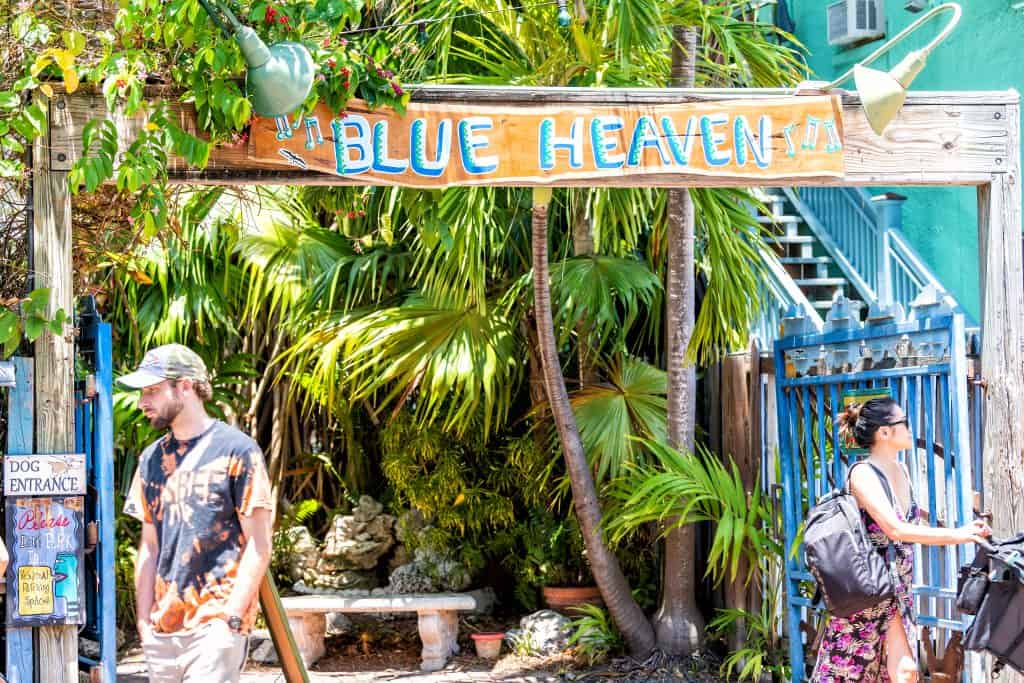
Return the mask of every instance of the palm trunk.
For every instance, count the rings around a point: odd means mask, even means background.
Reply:
[[[548,187],[534,190],[532,226],[534,293],[539,347],[549,405],[559,434],[572,490],[574,505],[593,574],[606,606],[630,649],[635,655],[645,655],[654,648],[655,640],[652,626],[632,596],[629,586],[615,556],[604,543],[601,533],[601,513],[594,480],[586,458],[569,401],[558,357],[551,308],[548,256],[548,206],[552,192]]]
[[[594,360],[595,352],[588,342],[590,332],[582,321],[577,327],[578,339],[577,355],[579,368],[580,389],[597,382],[597,376]],[[573,230],[574,256],[592,256],[595,251],[591,220],[586,215],[586,201],[581,201],[574,219]]]
[[[692,200],[687,189],[668,190],[667,222],[668,226],[668,264],[666,305],[668,394],[668,439],[671,446],[690,453],[694,447],[696,380],[695,369],[686,356],[695,321],[694,217]],[[671,655],[689,655],[701,646],[705,622],[695,602],[694,527],[688,525],[671,531],[665,539],[661,604],[653,619],[659,649]],[[674,27],[672,86],[694,87],[696,30]]]

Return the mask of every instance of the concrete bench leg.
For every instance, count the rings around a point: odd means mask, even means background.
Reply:
[[[423,646],[422,653],[421,670],[429,672],[437,671],[444,668],[449,656],[460,652],[457,641],[458,627],[457,611],[440,611],[438,612],[418,612],[418,618],[419,632]]]
[[[297,648],[305,666],[309,667],[325,654],[326,650],[325,645],[326,617],[325,613],[301,613],[294,615],[288,615],[288,620]]]

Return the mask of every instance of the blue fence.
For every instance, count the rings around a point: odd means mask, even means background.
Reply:
[[[798,540],[807,509],[831,489],[828,474],[841,486],[849,463],[839,448],[838,423],[833,419],[841,410],[842,395],[848,390],[888,387],[906,411],[916,447],[903,454],[919,500],[927,508],[930,525],[958,526],[971,519],[975,491],[980,490],[980,449],[972,436],[972,424],[981,424],[981,406],[977,389],[968,392],[967,342],[964,317],[941,302],[917,300],[905,321],[901,307],[895,307],[890,317],[874,320],[863,328],[844,300],[837,301],[827,315],[823,332],[815,334],[799,311],[785,319],[785,335],[774,345],[784,548],[791,549]],[[941,642],[970,623],[954,609],[957,568],[971,557],[971,546],[918,546],[915,550],[914,600],[917,623],[935,630]],[[811,606],[814,584],[801,547],[785,559],[786,615],[794,682],[805,680],[814,653],[807,651],[809,637],[823,615]]]

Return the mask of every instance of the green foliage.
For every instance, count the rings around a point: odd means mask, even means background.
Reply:
[[[642,260],[595,255],[571,258],[551,265],[552,312],[557,329],[561,330],[560,345],[567,343],[569,334],[579,330],[589,348],[604,348],[619,349],[624,347],[627,336],[639,319],[643,319],[646,312],[660,308],[661,300],[661,281]]]
[[[587,456],[595,473],[595,480],[600,484],[620,476],[628,466],[646,461],[645,440],[665,442],[667,434],[667,376],[665,372],[639,359],[628,356],[613,357],[606,371],[607,381],[586,386],[569,397]]]
[[[516,538],[515,548],[522,548],[518,554],[509,556],[506,561],[516,576],[515,597],[529,611],[538,607],[538,589],[544,586],[567,587],[589,585],[593,583],[580,530],[574,518],[559,519],[549,510],[542,508],[533,508],[524,521],[520,521],[512,532]]]
[[[116,550],[114,554],[115,562],[115,583],[119,588],[116,592],[116,621],[122,624],[136,624],[134,580],[135,566],[141,533],[141,522],[124,514],[118,514],[115,519],[115,528]],[[117,494],[115,504],[117,510],[123,510],[124,497]]]
[[[273,534],[271,563],[270,567],[279,585],[290,585],[292,581],[290,573],[290,567],[295,546],[294,540],[286,532],[296,526],[308,526],[313,517],[323,509],[323,504],[317,499],[305,499],[290,507],[280,517],[276,525],[277,531]]]
[[[740,557],[746,557],[752,572],[764,555],[778,556],[782,551],[779,541],[770,533],[772,512],[758,485],[747,492],[735,462],[728,466],[701,446],[695,455],[685,454],[660,443],[647,442],[655,462],[650,465],[635,465],[628,468],[624,477],[616,481],[612,493],[614,504],[606,519],[611,538],[617,542],[644,524],[658,521],[665,533],[683,525],[701,521],[715,521],[715,531],[708,559],[707,573],[717,582],[737,579]]]
[[[765,599],[759,613],[753,613],[740,609],[719,609],[716,616],[708,623],[710,637],[725,638],[736,628],[738,622],[742,621],[746,629],[746,641],[742,647],[729,652],[722,664],[721,673],[730,681],[735,674],[738,680],[762,681],[766,674],[776,681],[787,681],[791,679],[791,669],[785,644],[779,636],[774,601]]]
[[[606,660],[611,656],[625,650],[625,641],[606,610],[591,604],[582,604],[573,609],[582,615],[571,621],[572,634],[569,639],[569,645],[575,647],[577,654],[585,659],[591,666]]]
[[[538,647],[533,641],[531,634],[527,631],[523,631],[513,634],[509,637],[509,646],[513,654],[520,657],[530,657],[538,655]]]
[[[51,291],[48,287],[33,290],[25,299],[10,302],[9,307],[0,306],[0,342],[4,359],[9,358],[17,351],[23,340],[33,343],[47,330],[56,335],[64,335],[65,326],[70,320],[67,314],[62,308],[58,308],[51,317],[49,313]]]
[[[110,122],[93,121],[83,129],[83,154],[71,172],[71,190],[93,192],[102,183],[112,179],[125,198],[134,197],[133,217],[148,238],[167,224],[167,163],[174,154],[192,168],[204,168],[213,144],[244,142],[253,115],[251,103],[240,85],[247,66],[233,37],[222,35],[196,0],[123,0],[111,26],[87,13],[51,11],[29,2],[11,22],[10,33],[23,49],[23,59],[9,89],[0,90],[0,177],[16,178],[24,172],[23,153],[46,129],[45,100],[55,95],[52,83],[58,79],[69,94],[85,83],[101,89],[108,111],[146,118],[147,124],[124,150]],[[402,113],[409,98],[394,73],[393,54],[371,38],[365,41],[342,39],[338,34],[363,22],[363,0],[280,1],[255,0],[234,5],[236,13],[247,20],[268,44],[282,40],[300,42],[310,50],[319,72],[302,110],[309,111],[320,101],[341,112],[351,97],[363,98],[371,107],[391,106]],[[199,139],[180,128],[168,114],[168,100],[146,86],[156,80],[184,93],[183,100],[195,105],[198,125],[209,141]],[[82,30],[66,30],[80,24]]]
[[[420,427],[406,414],[400,414],[382,433],[382,470],[400,503],[416,509],[435,521],[436,526],[443,530],[480,537],[486,531],[504,528],[513,523],[515,516],[509,481],[496,482],[499,464],[495,455],[482,442],[454,441],[438,429]]]

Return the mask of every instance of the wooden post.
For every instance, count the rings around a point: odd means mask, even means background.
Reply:
[[[758,463],[752,445],[752,416],[750,410],[750,391],[749,386],[751,365],[749,352],[726,355],[720,363],[721,429],[722,457],[727,463],[730,456],[738,467],[745,489],[749,492],[753,490],[758,472]],[[725,583],[725,602],[727,608],[751,610],[750,588],[759,585],[757,580],[747,583],[746,578],[750,567],[746,558],[740,558],[736,579]],[[747,642],[747,624],[742,620],[737,622],[736,627],[730,637],[730,649],[738,650]]]
[[[32,187],[34,216],[32,249],[34,287],[51,289],[48,316],[52,318],[57,309],[62,308],[70,314],[73,310],[72,291],[71,218],[70,196],[67,172],[50,170],[49,132],[36,140],[33,149]],[[74,347],[71,334],[55,335],[47,329],[35,343],[36,430],[36,453],[68,453],[74,450]],[[36,663],[40,683],[75,683],[78,679],[78,655],[77,626],[60,626],[39,628]],[[40,99],[39,104],[48,112],[48,100]],[[50,115],[48,120],[59,126],[59,120]]]
[[[1024,528],[1024,507],[1019,504],[1024,495],[1024,418],[1021,398],[1024,394],[1024,320],[1024,270],[1022,266],[1022,243],[1020,168],[1020,118],[1019,105],[1007,106],[1008,154],[1005,173],[993,174],[990,185],[979,186],[979,253],[982,277],[982,376],[985,382],[985,416],[983,453],[985,498],[991,505],[994,535],[1005,537]],[[1021,677],[1006,669],[1002,676],[1008,681],[1022,681]]]

